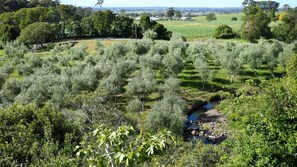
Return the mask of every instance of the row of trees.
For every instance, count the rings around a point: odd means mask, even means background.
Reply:
[[[0,14],[5,12],[9,12],[16,11],[23,8],[30,8],[38,6],[42,6],[46,7],[59,5],[60,4],[59,0],[51,1],[53,0],[29,0],[31,1],[25,0],[1,0],[0,3]]]
[[[157,39],[170,39],[171,33],[162,25],[147,18],[143,18],[140,25],[135,24],[131,18],[120,15],[119,17],[110,10],[93,12],[90,8],[82,8],[69,5],[55,5],[57,6],[45,7],[40,6],[32,8],[25,8],[12,12],[7,12],[0,15],[0,19],[2,23],[0,26],[0,40],[5,43],[17,39],[20,43],[24,43],[28,45],[33,44],[42,44],[46,42],[50,42],[65,38],[97,37],[106,37],[129,38],[142,38],[142,35],[146,30],[151,29],[157,33]]]

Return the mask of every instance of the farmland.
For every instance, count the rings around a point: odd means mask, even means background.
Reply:
[[[242,21],[241,19],[243,16],[243,14],[216,14],[217,20],[212,21],[210,22],[206,20],[205,16],[196,17],[192,17],[193,21],[179,21],[175,20],[171,21],[160,21],[160,23],[164,25],[167,29],[175,33],[180,33],[180,34],[185,36],[187,39],[192,40],[198,38],[204,38],[211,37],[214,33],[215,29],[220,25],[222,24],[226,24],[233,28],[235,32],[239,30],[241,25],[242,25]],[[239,21],[231,21],[232,17],[236,17]]]

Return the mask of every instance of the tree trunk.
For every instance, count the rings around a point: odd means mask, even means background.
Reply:
[[[233,81],[233,79],[235,75],[233,74],[231,74],[230,83],[234,82]]]

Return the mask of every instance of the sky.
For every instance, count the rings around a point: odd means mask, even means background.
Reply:
[[[242,4],[243,0],[104,0],[103,7],[238,7],[242,6]],[[96,0],[60,0],[62,4],[70,4],[78,6],[95,6],[96,2]],[[280,7],[281,7],[285,4],[289,4],[292,8],[297,6],[297,0],[278,0],[276,1],[280,3]]]

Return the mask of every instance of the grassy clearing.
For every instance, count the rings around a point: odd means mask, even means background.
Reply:
[[[196,17],[192,17],[193,21],[179,21],[175,20],[171,21],[158,21],[162,24],[169,30],[175,33],[178,33],[184,35],[187,39],[191,40],[199,38],[211,37],[218,26],[222,24],[226,24],[233,28],[236,32],[237,31],[239,30],[242,23],[241,19],[243,15],[244,14],[217,14],[217,20],[209,22],[206,20],[205,16]],[[232,21],[231,18],[233,17],[237,17],[238,21]]]
[[[94,54],[95,53],[96,43],[98,40],[96,39],[92,39],[90,40],[82,40],[78,41],[78,43],[74,46],[77,47],[78,47],[82,45],[87,45],[88,47],[88,51],[90,54]],[[105,47],[107,47],[113,44],[114,43],[118,42],[122,42],[124,40],[120,40],[109,39],[105,40],[99,40]]]

